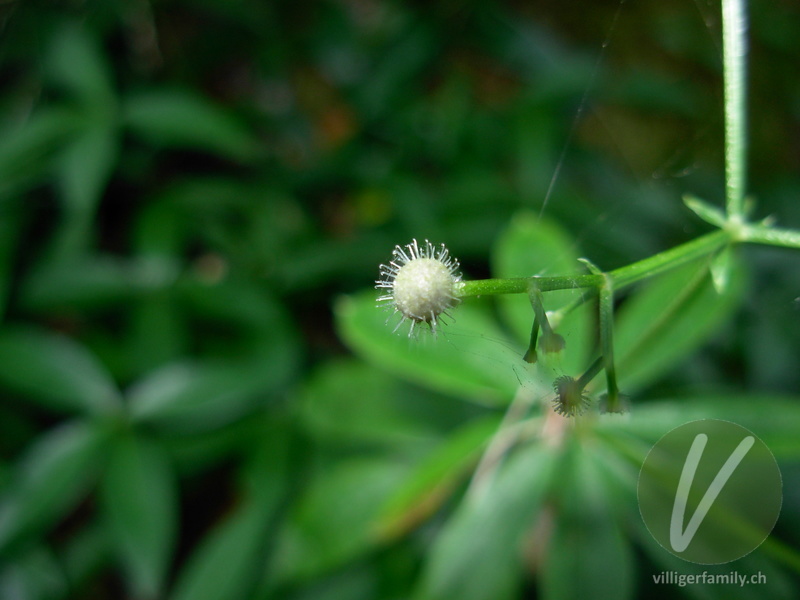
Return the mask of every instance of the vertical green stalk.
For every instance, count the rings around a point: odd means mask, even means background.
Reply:
[[[534,317],[528,349],[524,355],[523,358],[527,363],[532,364],[536,363],[538,359],[537,350],[536,350],[540,326],[538,318]]]
[[[729,220],[740,223],[744,222],[745,168],[747,138],[746,133],[746,113],[745,90],[747,45],[746,40],[747,21],[745,7],[745,0],[722,0],[723,55],[724,85],[726,192],[726,206]]]
[[[614,361],[613,338],[613,290],[610,275],[604,275],[605,281],[599,292],[599,318],[601,350],[607,379],[606,408],[607,412],[622,412],[621,408]]]
[[[534,327],[538,326],[542,334],[538,344],[545,353],[551,353],[560,352],[565,346],[565,341],[562,336],[554,332],[547,317],[543,304],[543,299],[542,292],[537,288],[534,280],[529,289],[529,297],[535,316]],[[535,362],[535,354],[526,354],[526,360],[531,363]],[[531,342],[536,341],[532,332]],[[529,348],[529,352],[535,352],[535,348]]]

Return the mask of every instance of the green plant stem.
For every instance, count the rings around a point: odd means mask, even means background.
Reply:
[[[583,391],[600,372],[605,367],[605,359],[601,356],[596,359],[593,362],[590,366],[576,381],[576,386],[581,394]]]
[[[532,277],[497,279],[472,280],[460,282],[455,288],[455,292],[458,297],[465,297],[487,295],[498,295],[524,293],[528,293],[532,282],[542,292],[565,289],[578,288],[596,287],[601,278],[595,275],[579,275],[577,276],[542,277]]]
[[[740,236],[744,241],[792,248],[800,248],[800,231],[783,229],[761,226],[745,226],[742,230]]]
[[[731,234],[723,229],[705,235],[648,258],[610,272],[611,281],[614,289],[619,290],[640,281],[684,265],[697,259],[707,256],[712,256],[729,244],[732,240]]]
[[[740,223],[744,221],[744,214],[746,148],[746,114],[745,91],[747,44],[746,39],[747,20],[744,0],[722,0],[723,57],[724,85],[725,147],[726,182],[726,206],[729,220]]]
[[[614,290],[619,290],[636,283],[706,256],[712,256],[732,241],[731,232],[719,230],[627,266],[610,271],[607,275]],[[583,274],[574,276],[536,277],[478,280],[459,282],[455,291],[459,297],[529,293],[532,285],[541,292],[567,289],[586,288],[599,289],[606,282],[604,274]]]
[[[607,383],[607,408],[609,412],[618,412],[620,409],[619,392],[617,383],[614,359],[613,328],[613,289],[610,276],[606,276],[605,284],[599,289],[599,297],[598,316],[600,335],[600,343]]]

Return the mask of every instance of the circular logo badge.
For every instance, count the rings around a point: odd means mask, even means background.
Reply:
[[[666,550],[688,561],[703,564],[721,564],[741,558],[757,548],[771,532],[778,518],[782,501],[782,481],[780,471],[772,453],[758,437],[742,426],[722,420],[699,420],[679,426],[662,437],[649,452],[641,468],[638,485],[638,498],[641,515],[650,533]]]

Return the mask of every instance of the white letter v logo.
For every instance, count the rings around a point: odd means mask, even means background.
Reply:
[[[699,503],[687,526],[685,531],[681,531],[690,489],[698,466],[708,439],[706,434],[698,434],[695,438],[687,456],[678,485],[670,525],[670,542],[675,552],[683,552],[691,542],[700,525],[724,486],[744,457],[754,444],[754,436],[749,436],[744,438],[730,456],[715,477]]]

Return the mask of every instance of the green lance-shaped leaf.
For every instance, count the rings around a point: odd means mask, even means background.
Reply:
[[[565,600],[590,597],[599,599],[622,600],[633,597],[633,554],[617,522],[611,489],[613,484],[603,461],[603,455],[589,445],[595,441],[588,438],[580,439],[574,436],[568,440],[569,446],[562,458],[555,490],[552,534],[547,542],[539,587],[542,597],[546,600]]]
[[[183,90],[157,90],[136,94],[125,99],[122,111],[124,123],[137,135],[157,145],[172,148],[187,148],[205,151],[242,162],[255,156],[258,147],[255,138],[227,112],[201,96]]]
[[[74,421],[49,432],[38,439],[16,466],[16,476],[12,480],[0,507],[0,554],[15,544],[29,541],[57,522],[85,495],[95,478],[104,457],[104,446],[107,439],[107,430],[96,422]]]
[[[167,366],[149,375],[133,387],[128,394],[131,414],[136,421],[151,423],[167,430],[179,433],[194,433],[211,430],[233,422],[254,409],[260,402],[265,400],[272,385],[269,366],[249,363],[221,362],[179,362]]]
[[[390,375],[363,362],[355,360],[329,362],[316,371],[307,382],[300,396],[304,424],[318,439],[342,443],[351,443],[358,440],[372,444],[395,446],[405,444],[413,444],[434,438],[437,434],[430,423],[425,420],[426,413],[418,415],[409,410],[409,403],[412,407],[418,404],[415,398],[409,398],[411,388]]]
[[[358,295],[340,299],[335,307],[339,332],[347,344],[366,360],[402,377],[445,393],[462,396],[479,403],[494,405],[510,402],[518,383],[515,368],[523,369],[522,353],[511,347],[485,307],[469,300],[453,309],[454,322],[440,327],[436,338],[422,330],[411,339],[403,332],[393,333],[394,322],[388,313],[376,307],[377,293],[373,290]]]
[[[724,418],[750,429],[763,440],[778,459],[800,460],[800,436],[796,435],[800,428],[800,398],[793,396],[784,396],[765,394],[751,394],[729,393],[662,399],[637,406],[627,419],[621,420],[611,419],[598,422],[598,426],[620,440],[627,438],[632,434],[644,441],[645,445],[638,445],[639,452],[634,458],[642,462],[650,446],[669,431],[686,422],[703,419],[719,418],[724,410]]]
[[[63,207],[63,214],[59,233],[58,248],[59,258],[84,249],[92,242],[90,235],[95,213],[116,162],[119,141],[113,127],[103,123],[84,128],[60,153],[57,168],[58,186]]]
[[[75,24],[67,24],[58,31],[51,46],[46,66],[46,74],[50,81],[60,86],[79,100],[83,106],[92,109],[91,116],[99,116],[97,111],[108,110],[114,100],[110,69],[97,43],[87,35],[88,28]]]
[[[50,175],[49,168],[54,154],[72,134],[82,126],[82,120],[76,111],[59,107],[43,109],[33,113],[20,127],[4,128],[0,136],[0,194],[10,196],[24,191]]]
[[[278,580],[284,582],[314,577],[344,565],[374,548],[382,541],[377,528],[380,509],[409,471],[407,465],[384,458],[359,458],[340,462],[325,471],[320,471],[295,506],[279,537],[275,553],[276,561],[274,569]]]
[[[63,571],[67,580],[73,589],[82,589],[102,570],[109,567],[112,561],[111,544],[106,526],[101,519],[96,519],[86,524],[58,548],[60,567]]]
[[[497,433],[500,421],[498,417],[493,416],[469,422],[435,446],[402,482],[396,488],[387,500],[381,511],[377,524],[378,533],[383,537],[395,537],[403,534],[414,528],[437,511],[448,499],[460,483],[468,477],[493,435]]]
[[[665,274],[636,292],[619,309],[614,333],[617,368],[621,389],[628,392],[660,376],[704,342],[741,301],[744,279],[742,268],[731,257],[728,280],[722,293],[717,293],[709,271],[710,261],[703,259],[689,264],[673,272]]]
[[[176,281],[179,267],[177,262],[168,257],[150,257],[124,258],[108,255],[93,255],[71,258],[66,260],[44,263],[30,273],[22,288],[20,302],[28,310],[37,312],[68,308],[82,309],[126,303],[133,297],[142,297],[166,289]]]
[[[122,565],[133,597],[154,598],[161,594],[175,541],[177,526],[177,499],[175,478],[167,457],[161,448],[149,440],[126,433],[115,439],[109,452],[108,463],[102,483],[102,507],[113,547]]]
[[[43,544],[19,554],[10,560],[5,560],[0,563],[0,597],[5,599],[34,600],[62,600],[69,597],[70,582],[63,572],[58,556],[49,548]]]
[[[119,393],[111,376],[100,362],[85,348],[68,337],[32,328],[14,327],[0,331],[0,384],[21,394],[46,408],[63,412],[106,413],[119,408]]]
[[[266,550],[272,542],[269,535],[270,523],[284,491],[283,485],[277,481],[270,494],[255,490],[245,496],[231,514],[207,535],[190,557],[186,565],[178,575],[170,600],[238,600],[250,598],[260,576],[266,559]]]
[[[420,585],[413,597],[417,600],[442,600],[456,598],[463,600],[509,600],[517,597],[523,577],[522,554],[523,540],[541,514],[541,507],[553,475],[554,457],[550,448],[541,444],[529,446],[513,454],[500,469],[491,485],[483,495],[465,497],[456,513],[446,523],[435,542],[425,565]]]
[[[685,195],[683,200],[687,207],[693,211],[698,216],[705,221],[719,228],[724,228],[727,222],[727,218],[723,210],[691,195]]]

